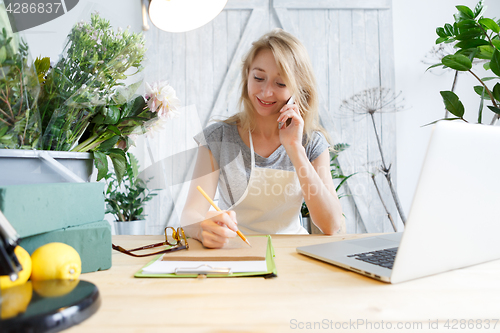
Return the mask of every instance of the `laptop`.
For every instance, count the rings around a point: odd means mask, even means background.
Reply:
[[[297,252],[388,283],[397,283],[490,261],[500,258],[500,247],[498,243],[500,236],[500,127],[451,121],[440,121],[434,125],[407,221],[403,232],[296,248]]]

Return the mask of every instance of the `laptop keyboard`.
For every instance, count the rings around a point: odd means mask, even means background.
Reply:
[[[399,247],[390,248],[381,250],[348,255],[348,257],[352,257],[359,260],[376,265],[380,266],[385,268],[392,269],[394,261],[398,248]]]

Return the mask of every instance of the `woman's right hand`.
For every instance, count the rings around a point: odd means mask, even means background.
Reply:
[[[202,243],[205,247],[212,248],[221,248],[230,241],[228,240],[237,236],[237,229],[236,213],[233,211],[208,211],[205,217],[205,220],[201,222],[201,226],[202,232],[201,237]]]

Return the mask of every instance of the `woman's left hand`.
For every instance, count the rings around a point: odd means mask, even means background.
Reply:
[[[302,146],[302,137],[304,125],[304,120],[300,114],[298,106],[295,104],[286,104],[280,111],[280,115],[278,118],[278,124],[282,122],[279,132],[280,143],[287,149],[299,146]],[[291,119],[291,122],[287,127],[286,124],[288,119]]]

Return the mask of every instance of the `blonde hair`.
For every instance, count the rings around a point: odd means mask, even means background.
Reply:
[[[315,79],[311,63],[306,49],[298,39],[289,33],[277,28],[265,34],[258,40],[253,43],[251,48],[244,58],[242,69],[241,96],[239,102],[240,112],[223,121],[226,123],[236,123],[241,126],[244,131],[253,130],[255,126],[255,121],[252,103],[248,94],[248,78],[251,65],[259,52],[266,49],[271,50],[274,56],[281,77],[294,98],[295,102],[299,108],[301,115],[304,120],[304,133],[308,142],[312,137],[313,131],[319,131],[329,140],[329,136],[323,127],[319,123],[318,100],[318,93]]]

